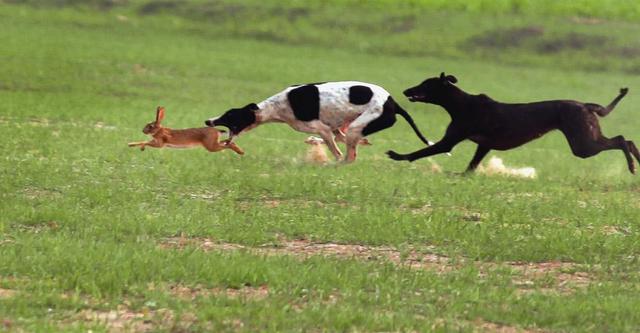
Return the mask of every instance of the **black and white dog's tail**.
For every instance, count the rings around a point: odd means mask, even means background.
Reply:
[[[395,112],[403,117],[409,124],[415,132],[422,142],[423,142],[428,146],[432,145],[433,143],[426,139],[417,127],[413,120],[411,116],[394,101],[395,107]]]

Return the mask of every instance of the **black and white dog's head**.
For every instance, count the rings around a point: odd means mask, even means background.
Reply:
[[[223,126],[228,128],[230,132],[230,136],[235,136],[256,124],[257,117],[255,112],[260,109],[255,103],[251,103],[243,107],[231,109],[224,113],[223,115],[216,118],[212,118],[205,121],[205,125],[212,127],[217,126]]]
[[[453,86],[457,81],[456,77],[452,75],[446,75],[443,71],[440,76],[427,79],[418,85],[407,89],[402,93],[412,102],[421,102],[438,104],[440,98],[445,96],[448,91],[452,89],[457,89]]]

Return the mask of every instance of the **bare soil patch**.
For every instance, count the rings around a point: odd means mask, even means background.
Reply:
[[[488,321],[479,318],[472,322],[476,332],[490,333],[539,333],[548,332],[550,331],[534,328],[527,328],[527,329]]]
[[[502,49],[512,47],[517,47],[524,43],[526,40],[541,37],[544,33],[544,28],[537,26],[527,26],[523,27],[506,29],[500,29],[488,31],[470,38],[468,44],[475,47],[498,49]]]
[[[199,297],[226,297],[231,299],[260,300],[269,296],[269,288],[265,285],[257,287],[245,286],[238,288],[222,288],[218,287],[214,288],[208,288],[199,285],[190,287],[180,284],[176,284],[168,286],[168,292],[176,297],[187,300],[193,300]]]
[[[8,289],[0,288],[0,299],[7,299],[16,296],[17,292],[17,291],[10,289]]]
[[[544,41],[538,44],[536,48],[539,52],[546,53],[557,53],[566,50],[581,50],[600,47],[608,42],[609,38],[602,36],[591,35],[580,33],[569,33],[569,34]]]
[[[549,262],[533,263],[511,262],[508,265],[520,275],[512,279],[513,284],[517,286],[521,294],[526,294],[535,292],[569,294],[574,292],[579,289],[588,287],[592,280],[591,276],[587,272],[577,271],[578,266],[574,263],[562,262]]]
[[[450,272],[460,267],[464,263],[469,261],[465,258],[452,258],[434,253],[434,249],[429,247],[421,249],[411,248],[401,250],[388,246],[372,246],[352,244],[322,243],[315,243],[308,240],[282,240],[279,244],[250,247],[239,244],[219,242],[206,238],[172,237],[164,240],[160,243],[160,247],[178,249],[188,246],[196,246],[205,251],[245,251],[262,255],[286,255],[304,259],[314,256],[322,256],[369,261],[390,262],[398,266],[415,269],[425,269],[441,273]],[[515,273],[512,282],[523,294],[537,292],[553,292],[565,294],[571,293],[581,288],[586,288],[593,280],[587,272],[580,271],[580,265],[568,262],[553,261],[549,262],[507,262],[503,263],[475,262],[480,271],[480,278],[497,269],[509,268]]]
[[[60,227],[57,221],[43,221],[41,222],[37,222],[17,223],[12,225],[13,228],[19,231],[28,233],[32,233],[36,234],[45,232],[58,230]]]
[[[197,317],[191,313],[183,313],[179,318],[169,309],[149,309],[145,308],[138,311],[131,310],[126,305],[121,305],[115,310],[102,310],[86,309],[79,312],[62,323],[63,326],[81,321],[87,324],[105,326],[108,332],[112,333],[129,332],[154,332],[161,328],[171,327],[173,331],[188,331],[191,326],[197,322]]]
[[[314,243],[307,240],[294,240],[284,241],[275,246],[248,247],[238,244],[216,242],[205,238],[201,239],[195,238],[173,237],[164,240],[160,246],[164,248],[179,248],[187,246],[197,246],[206,251],[216,251],[243,250],[258,254],[271,255],[290,255],[302,258],[308,258],[314,256],[328,256],[348,259],[352,258],[364,260],[381,261],[388,261],[405,267],[431,269],[438,271],[448,271],[452,269],[453,265],[448,257],[413,249],[403,251],[387,246],[371,246],[348,244],[326,243]]]

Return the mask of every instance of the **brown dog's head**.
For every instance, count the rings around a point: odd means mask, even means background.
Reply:
[[[205,124],[210,127],[221,126],[227,127],[230,131],[230,136],[235,136],[247,129],[249,129],[257,122],[256,111],[260,109],[255,103],[251,103],[241,108],[230,109],[221,116],[216,118],[212,118],[205,121]]]
[[[418,85],[407,89],[402,93],[412,102],[432,103],[437,104],[452,88],[457,81],[456,77],[452,75],[446,75],[443,71],[439,77],[435,77],[427,79]]]
[[[153,135],[155,133],[161,128],[162,128],[161,124],[160,124],[164,117],[165,113],[165,108],[158,105],[156,115],[156,120],[145,125],[143,129],[143,133],[145,134],[149,134]]]

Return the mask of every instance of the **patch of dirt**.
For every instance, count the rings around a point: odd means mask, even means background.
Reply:
[[[7,319],[3,319],[2,322],[2,326],[0,326],[8,331],[12,328],[13,324],[13,322],[11,320]]]
[[[226,191],[202,191],[200,192],[188,192],[182,193],[183,196],[189,199],[208,201],[215,201],[226,193]]]
[[[544,28],[537,26],[527,26],[523,27],[506,29],[500,29],[488,31],[470,38],[466,44],[477,47],[499,49],[517,47],[523,44],[526,40],[541,37],[544,33]]]
[[[431,253],[427,253],[412,249],[405,251],[400,251],[392,247],[384,246],[371,246],[347,244],[325,243],[316,243],[306,240],[298,240],[284,241],[276,246],[247,247],[239,244],[215,242],[209,239],[188,238],[182,237],[166,238],[159,246],[166,248],[180,248],[194,245],[206,251],[218,251],[243,250],[258,254],[271,255],[291,255],[305,259],[314,256],[328,256],[349,259],[353,258],[357,259],[377,261],[389,261],[404,267],[433,269],[439,271],[449,271],[453,266],[449,263],[451,258]]]
[[[10,289],[8,289],[0,288],[0,299],[7,299],[16,296],[17,292],[17,291]]]
[[[592,280],[591,276],[587,272],[577,271],[579,267],[575,263],[553,261],[555,262],[528,263],[512,262],[506,264],[520,275],[512,279],[512,283],[518,287],[521,294],[527,294],[535,292],[569,294],[575,292],[576,290],[588,287]]]
[[[61,192],[57,190],[53,190],[49,189],[29,186],[24,188],[20,192],[26,199],[32,200],[42,198],[55,198],[61,196]]]
[[[104,325],[109,333],[132,332],[154,332],[161,328],[171,327],[175,331],[188,331],[191,326],[197,322],[197,318],[194,314],[188,313],[183,313],[179,318],[169,309],[151,309],[145,308],[139,311],[130,310],[127,306],[121,305],[115,310],[100,310],[88,309],[82,310],[70,318],[70,324],[80,321],[90,324],[99,325]]]
[[[400,208],[406,210],[410,211],[413,215],[427,215],[432,213],[434,209],[430,203],[427,203],[419,207],[414,207],[406,205],[401,205]]]
[[[281,16],[285,17],[290,21],[295,21],[300,18],[304,18],[309,16],[311,12],[311,9],[299,7],[297,8],[278,7],[271,10],[269,14],[272,16]]]
[[[541,192],[502,192],[498,194],[499,197],[504,199],[508,204],[517,200],[530,200],[528,199],[536,200],[540,200],[546,198],[545,194]]]
[[[27,5],[34,7],[56,7],[60,8],[67,7],[84,6],[88,6],[100,10],[107,11],[113,9],[114,7],[123,5],[129,2],[126,0],[4,0],[4,2],[12,4],[16,4]]]
[[[117,127],[112,125],[108,125],[102,122],[97,122],[92,126],[97,129],[108,130],[116,130],[117,128]]]
[[[247,10],[247,6],[242,5],[212,1],[199,3],[192,3],[184,1],[168,0],[149,1],[138,8],[138,15],[152,15],[166,13],[177,15],[190,19],[195,19],[207,21],[218,22],[228,20],[237,20],[239,16]],[[304,15],[303,12],[292,10],[294,12],[275,12],[282,15],[293,17]],[[251,10],[256,11],[261,9],[260,6]]]
[[[240,210],[245,211],[255,207],[258,202],[266,208],[276,208],[284,204],[288,205],[292,205],[299,206],[304,208],[317,207],[323,207],[327,205],[326,203],[316,200],[311,200],[291,198],[283,198],[262,196],[258,200],[246,198],[239,198],[236,200]],[[347,207],[348,203],[344,202],[338,202],[334,203],[342,207]],[[357,206],[348,206],[353,209],[357,209]]]
[[[199,297],[223,296],[232,299],[259,300],[266,298],[269,294],[269,288],[265,285],[257,287],[245,286],[238,288],[209,288],[198,286],[191,287],[178,284],[168,286],[169,293],[178,298],[189,300],[193,300]]]
[[[623,47],[615,49],[615,52],[620,56],[626,58],[636,57],[640,57],[640,48],[636,47],[628,46],[627,47]]]
[[[472,322],[471,322],[473,327],[475,328],[474,332],[493,333],[539,333],[548,332],[550,331],[534,328],[530,329],[526,329],[517,327],[488,321],[479,318]]]
[[[545,35],[545,28],[537,26],[527,26],[515,28],[490,30],[471,37],[461,44],[461,48],[476,48],[497,50],[515,48],[520,48],[543,54],[554,54],[565,51],[596,50],[602,49],[603,45],[607,44],[610,38],[606,36],[574,32],[568,33],[561,35]],[[637,50],[631,48],[623,50],[622,49],[612,52],[616,54],[622,54],[626,52],[631,54],[635,54]]]
[[[205,251],[245,251],[256,254],[273,256],[277,255],[292,256],[303,259],[315,256],[322,256],[369,261],[390,262],[398,266],[416,269],[425,269],[441,273],[453,271],[467,260],[463,258],[452,258],[435,254],[432,247],[421,249],[409,248],[403,251],[387,246],[372,246],[349,244],[323,243],[315,243],[308,240],[284,240],[276,245],[267,245],[256,247],[250,247],[238,244],[217,242],[207,238],[189,238],[184,236],[167,238],[160,242],[159,247],[167,249],[181,249],[188,246],[195,246]],[[510,268],[515,274],[511,282],[524,293],[545,291],[546,289],[561,293],[571,293],[578,289],[587,287],[593,280],[588,273],[580,271],[580,266],[574,263],[553,261],[536,263],[526,262],[507,262],[503,263],[475,262],[481,272],[480,277],[486,276],[490,271],[502,268]],[[189,293],[197,295],[197,290]],[[217,292],[227,292],[227,290],[217,290]],[[210,290],[204,292],[214,293]],[[474,221],[475,217],[469,217]]]
[[[157,14],[169,10],[174,10],[180,6],[180,2],[171,0],[169,1],[163,1],[159,0],[157,1],[152,1],[148,2],[139,8],[138,14],[143,15],[148,15]]]
[[[569,33],[569,34],[544,41],[538,44],[536,48],[539,52],[548,54],[560,52],[566,50],[582,50],[592,48],[598,48],[605,44],[610,39],[605,36],[600,36],[577,33]]]
[[[397,33],[406,33],[412,31],[416,26],[416,17],[412,15],[408,16],[393,16],[385,19],[384,25],[390,32]]]
[[[43,221],[45,222],[27,223],[17,223],[12,225],[13,228],[22,232],[34,233],[36,234],[49,231],[54,231],[60,228],[59,224],[55,221]]]
[[[10,244],[15,243],[15,241],[11,235],[5,234],[1,234],[0,237],[0,246],[6,244]]]
[[[577,24],[590,25],[596,25],[601,24],[605,22],[603,19],[591,17],[583,17],[575,16],[570,18],[570,21]]]
[[[603,226],[601,230],[603,234],[611,236],[611,235],[618,236],[627,236],[631,234],[632,232],[630,227],[614,226],[607,225]]]

